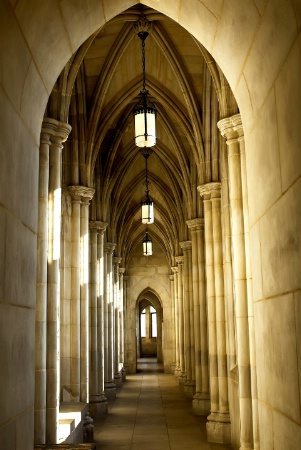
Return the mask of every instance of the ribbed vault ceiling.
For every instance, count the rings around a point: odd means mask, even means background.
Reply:
[[[158,111],[156,123],[157,133],[157,143],[148,161],[150,185],[150,194],[155,204],[155,223],[149,227],[150,236],[164,251],[169,262],[173,263],[172,257],[179,254],[179,242],[188,238],[186,220],[203,215],[196,187],[201,183],[219,180],[219,163],[216,122],[226,111],[229,88],[217,66],[211,57],[191,35],[173,21],[151,9],[139,5],[126,11],[109,22],[82,45],[65,68],[54,88],[48,107],[48,113],[71,124],[70,151],[65,154],[63,180],[65,184],[81,184],[95,187],[97,192],[93,200],[93,219],[109,222],[108,239],[117,244],[115,253],[124,258],[124,264],[135,247],[141,243],[146,230],[140,219],[140,203],[144,195],[145,161],[140,151],[134,144],[134,121],[132,112],[142,86],[141,41],[134,30],[133,24],[143,13],[151,23],[150,34],[146,40],[146,85]]]

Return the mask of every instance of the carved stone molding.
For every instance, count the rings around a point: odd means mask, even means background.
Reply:
[[[192,230],[193,231],[199,230],[203,230],[204,228],[204,218],[194,218],[196,219],[187,220],[186,222],[188,226],[188,228]]]
[[[221,182],[211,182],[198,186],[197,188],[201,196],[204,197],[205,201],[207,198],[207,200],[211,198],[219,198],[221,194]]]
[[[106,242],[105,244],[104,242],[104,249],[106,253],[111,253],[112,255],[115,249],[116,245],[115,243],[110,243]]]
[[[234,115],[234,116],[220,120],[217,124],[217,125],[220,130],[222,136],[227,138],[227,140],[236,139],[240,137],[244,134],[243,129],[243,127],[240,114],[239,114]]]
[[[66,141],[72,129],[71,125],[68,124],[63,122],[60,122],[54,119],[45,117],[43,121],[42,126],[41,133],[41,137],[45,138],[45,136],[49,136],[48,137],[52,142],[54,138],[55,139],[57,144],[58,143],[62,143]]]
[[[99,221],[90,221],[89,223],[89,227],[91,231],[95,230],[96,232],[99,231],[103,233],[106,229],[108,225],[108,223]]]
[[[141,16],[133,25],[133,27],[136,33],[150,32],[152,27],[152,23],[148,21],[148,20],[145,15],[141,15]]]
[[[119,265],[121,263],[122,259],[122,257],[114,257],[113,260],[114,265]]]
[[[188,241],[184,241],[180,242],[180,246],[184,251],[187,250],[191,249],[192,247],[192,243],[189,239]]]
[[[184,260],[184,257],[182,256],[176,256],[175,259],[178,265],[181,264],[183,264]]]
[[[93,197],[95,190],[94,188],[84,187],[86,186],[73,185],[75,186],[69,186],[67,187],[67,191],[69,194],[72,200],[78,201],[79,200],[86,201],[90,201]]]

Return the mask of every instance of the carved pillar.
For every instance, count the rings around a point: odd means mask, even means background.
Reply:
[[[81,200],[80,236],[81,242],[81,272],[80,295],[80,345],[80,358],[81,362],[80,375],[80,401],[87,403],[89,402],[89,204],[95,192],[95,189],[86,187],[82,187]]]
[[[207,433],[208,441],[220,443],[231,443],[231,434],[228,395],[227,364],[225,310],[224,299],[222,243],[221,216],[221,183],[209,183],[197,188],[204,199],[205,229],[207,286],[208,306],[209,344],[210,374],[211,394],[211,413],[208,418],[207,429]]]
[[[90,389],[90,403],[97,402],[99,399],[98,376],[98,354],[97,349],[98,345],[97,338],[97,292],[98,288],[97,283],[97,228],[95,222],[90,221],[90,308],[89,306],[90,314],[90,381],[89,385]],[[95,417],[93,409],[91,407],[90,414]]]
[[[120,299],[120,316],[119,320],[120,326],[120,349],[119,347],[120,361],[121,369],[122,381],[126,381],[126,373],[124,365],[125,363],[125,352],[124,331],[125,306],[124,293],[124,278],[125,268],[119,268],[119,277]]]
[[[69,401],[79,401],[80,397],[80,214],[81,192],[80,187],[76,186],[69,186],[68,191],[71,198],[71,265],[71,285],[70,289],[71,293],[70,298],[71,302],[70,311],[70,397]]]
[[[172,373],[174,373],[176,365],[175,346],[175,291],[174,293],[175,278],[173,274],[172,274],[170,275],[169,276],[170,282],[171,302],[171,313],[170,336],[169,340],[170,339],[169,343],[167,343],[172,349],[173,350],[172,355],[173,360],[171,365],[171,369]]]
[[[127,374],[129,372],[128,351],[129,346],[129,342],[131,338],[130,333],[128,331],[124,333],[124,369]],[[127,286],[128,276],[124,275],[123,276],[123,291],[124,311],[124,323],[123,321],[124,326],[124,330],[126,330],[126,314],[128,313],[127,304]]]
[[[92,417],[107,413],[107,399],[104,394],[103,353],[103,263],[103,236],[107,224],[99,221],[90,221],[90,241],[91,245],[90,258],[91,263],[90,268],[90,400],[90,406],[89,410]]]
[[[196,392],[193,401],[193,410],[196,415],[208,415],[210,411],[209,378],[208,367],[208,350],[207,327],[206,283],[205,278],[204,232],[204,218],[198,218],[187,221],[188,226],[191,232],[192,248],[192,283],[193,291],[194,313],[195,352],[196,370]]]
[[[192,285],[192,272],[191,267],[192,263],[191,254],[191,241],[180,242],[180,245],[183,250],[184,256],[184,263],[183,268],[184,274],[183,278],[184,284],[184,299],[183,303],[184,309],[184,332],[185,354],[185,358],[186,374],[187,378],[184,387],[184,392],[187,397],[192,398],[195,393],[195,362],[194,339],[193,312]]]
[[[174,275],[174,281],[173,285],[174,291],[174,325],[175,331],[174,335],[175,343],[175,368],[174,373],[176,377],[179,377],[181,372],[180,367],[180,360],[179,356],[180,352],[179,347],[179,314],[178,293],[178,268],[179,267],[175,266],[174,267],[170,267]]]
[[[70,327],[71,329],[70,360],[71,358],[70,373],[70,400],[74,401],[89,402],[89,390],[88,386],[89,374],[89,359],[88,338],[89,322],[88,299],[88,285],[89,279],[88,275],[89,239],[89,202],[92,198],[94,194],[94,189],[83,186],[68,186],[67,190],[71,198],[72,209],[71,216],[72,220],[71,241],[71,321]]]
[[[120,361],[120,297],[119,274],[119,265],[121,262],[122,258],[118,257],[114,257],[113,260],[114,273],[113,274],[114,283],[113,300],[113,321],[114,329],[113,333],[114,355],[114,381],[117,386],[122,385],[122,379],[121,368],[119,367]]]
[[[258,426],[256,369],[254,371],[251,384],[250,341],[254,349],[253,316],[253,307],[251,298],[248,299],[247,278],[251,279],[250,262],[246,258],[246,249],[245,234],[248,229],[248,209],[245,176],[246,178],[244,156],[241,162],[240,142],[244,153],[243,132],[240,114],[221,120],[218,125],[222,135],[227,138],[229,178],[229,189],[231,220],[233,263],[233,273],[236,307],[237,349],[239,380],[239,393],[241,425],[241,431],[240,438],[241,450],[253,449],[253,434],[252,430],[254,425],[254,433],[257,449],[259,445]],[[242,184],[244,183],[245,197],[243,205],[243,189]],[[254,396],[254,409],[252,409],[252,392]],[[242,181],[242,167],[243,163],[244,181]],[[251,326],[251,335],[249,327],[249,319]],[[255,354],[253,363],[255,368]]]
[[[105,280],[106,288],[104,302],[104,320],[105,342],[105,356],[106,366],[105,375],[106,373],[105,382],[105,393],[108,398],[116,398],[116,386],[114,382],[114,305],[113,303],[114,299],[113,288],[114,290],[113,281],[113,271],[112,256],[116,245],[112,243],[105,243],[104,246],[106,257],[106,261]]]
[[[47,348],[47,272],[49,212],[53,213],[53,206],[49,202],[49,153],[52,139],[60,129],[60,123],[53,119],[45,118],[42,125],[40,146],[39,163],[39,186],[38,190],[39,200],[38,207],[37,262],[37,280],[36,303],[36,341],[35,364],[35,383],[34,440],[35,444],[42,444],[46,442],[46,403],[47,381],[47,368],[46,364]],[[66,139],[70,130],[69,126],[65,123],[65,137],[61,136],[61,143]]]
[[[36,370],[35,393],[35,443],[57,442],[57,430],[59,411],[59,381],[60,324],[59,320],[60,302],[60,245],[61,223],[61,159],[62,143],[66,141],[71,129],[70,125],[48,118],[43,121],[40,153],[39,196],[38,239],[37,288],[36,333]]]
[[[185,383],[186,379],[185,355],[184,346],[184,319],[183,296],[183,268],[184,256],[178,256],[175,258],[178,265],[178,304],[179,326],[179,362],[180,366],[179,371],[179,385],[183,387]]]
[[[98,271],[99,282],[98,283],[97,310],[97,319],[98,355],[98,382],[100,397],[102,405],[98,405],[99,413],[107,413],[107,397],[105,396],[104,385],[105,376],[104,355],[104,289],[105,285],[104,270],[104,263],[105,259],[104,254],[104,234],[108,224],[104,222],[98,222],[99,226],[97,240],[97,249]]]

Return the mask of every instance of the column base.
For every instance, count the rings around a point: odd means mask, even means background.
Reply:
[[[126,371],[124,367],[121,369],[121,372],[122,382],[126,381]]]
[[[186,375],[185,373],[181,372],[180,373],[180,374],[178,378],[179,387],[182,393],[184,393],[184,386],[187,380]]]
[[[107,398],[110,399],[115,399],[116,397],[116,385],[113,381],[109,381],[104,383],[104,392]]]
[[[180,377],[181,373],[181,371],[179,367],[177,366],[176,365],[174,372],[174,376],[178,379]]]
[[[118,372],[114,374],[114,382],[117,388],[118,387],[122,386],[122,377],[120,372]]]
[[[207,438],[208,442],[223,444],[231,444],[231,426],[229,414],[223,414],[213,413],[208,416],[208,421],[206,425],[207,433]]]
[[[195,382],[190,380],[185,382],[183,389],[184,395],[188,398],[193,398],[195,394]]]
[[[206,416],[211,413],[210,412],[210,398],[209,394],[203,394],[199,392],[197,392],[194,396],[193,398],[192,405],[193,412],[195,415]]]
[[[99,417],[108,414],[108,403],[107,398],[103,393],[102,395],[98,395],[92,396],[90,398],[89,408],[90,416],[93,418]]]

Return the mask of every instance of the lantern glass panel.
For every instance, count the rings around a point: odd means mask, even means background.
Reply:
[[[149,224],[154,223],[154,206],[153,202],[148,202],[150,203],[142,203],[141,211],[142,215],[142,223],[145,224]]]
[[[135,114],[135,145],[139,147],[151,147],[156,144],[155,125],[155,111],[149,112],[153,110],[146,110],[144,109]],[[146,131],[145,128],[145,123],[146,125]]]

